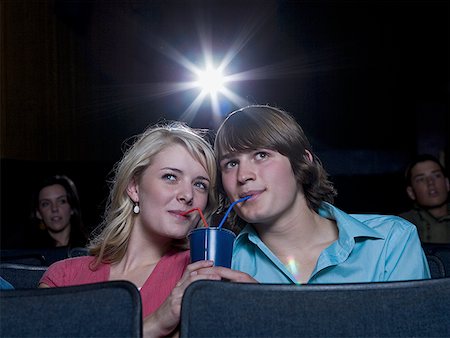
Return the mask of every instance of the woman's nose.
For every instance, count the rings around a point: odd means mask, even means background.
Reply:
[[[184,187],[182,187],[178,193],[177,199],[181,202],[190,205],[193,203],[193,189],[191,185]]]

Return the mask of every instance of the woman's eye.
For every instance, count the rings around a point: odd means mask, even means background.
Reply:
[[[196,182],[194,185],[199,188],[203,190],[208,190],[208,184],[207,184],[204,182],[203,182],[199,181],[201,182]]]
[[[40,207],[44,208],[49,206],[49,203],[47,202],[41,202],[40,205]]]
[[[174,181],[176,180],[176,176],[172,174],[165,174],[163,177],[163,179],[170,181]]]
[[[62,199],[58,201],[60,202],[58,203],[62,204],[66,204],[67,203],[67,199]]]

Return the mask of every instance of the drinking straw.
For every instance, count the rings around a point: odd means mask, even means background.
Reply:
[[[249,196],[247,196],[238,200],[237,200],[231,204],[226,212],[219,225],[218,227],[220,230],[225,221],[228,215],[231,211],[234,206],[238,203],[242,202],[252,197],[250,194]]]
[[[205,226],[205,227],[209,227],[208,226],[206,219],[205,219],[203,214],[201,210],[199,209],[201,208],[194,208],[190,210],[182,213],[181,215],[184,216],[192,212],[197,210],[198,211],[203,222]]]

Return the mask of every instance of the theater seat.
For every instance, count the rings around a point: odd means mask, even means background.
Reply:
[[[181,322],[181,337],[413,337],[450,337],[450,278],[425,280],[396,282],[323,285],[292,285],[248,284],[217,281],[196,281],[187,288],[182,301]]]
[[[24,264],[6,263],[0,263],[0,276],[12,284],[15,289],[24,289],[37,288],[39,281],[47,268],[46,266],[37,266]]]
[[[442,260],[438,257],[434,255],[428,254],[427,253],[426,258],[429,266],[431,277],[432,278],[441,278],[446,277],[445,267]]]
[[[1,336],[6,337],[142,337],[142,311],[140,293],[132,283],[125,281],[112,281],[100,283],[68,287],[18,290],[0,290],[0,300],[2,309],[0,318]]]

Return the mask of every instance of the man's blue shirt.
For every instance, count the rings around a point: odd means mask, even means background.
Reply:
[[[308,283],[344,283],[426,279],[430,278],[429,268],[415,226],[402,218],[395,216],[371,215],[349,215],[328,203],[323,202],[318,213],[323,217],[336,221],[339,233],[338,239],[321,252]],[[295,277],[261,240],[252,225],[247,225],[237,237],[234,244],[232,268],[247,273],[262,283],[298,283]]]

